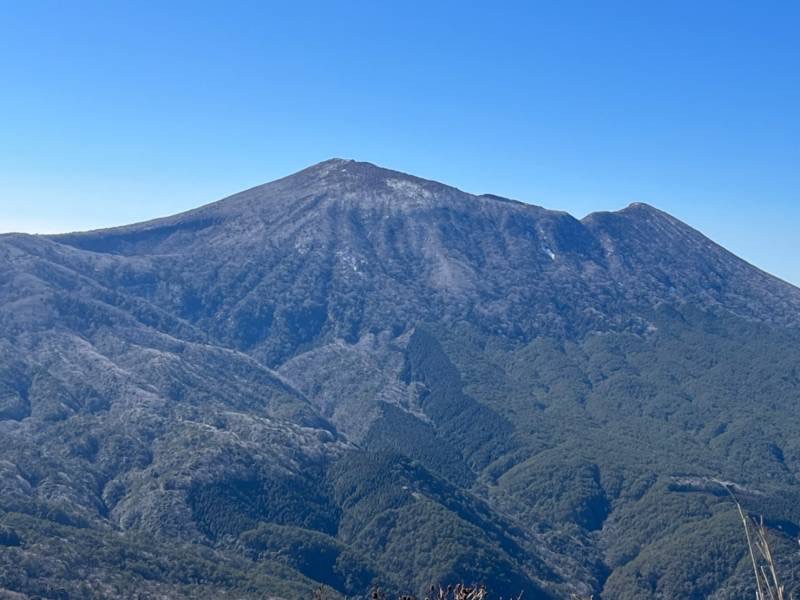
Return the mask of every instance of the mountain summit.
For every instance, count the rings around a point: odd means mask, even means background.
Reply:
[[[722,306],[750,319],[797,325],[800,308],[799,290],[751,267],[678,220],[645,204],[634,204],[616,213],[595,213],[579,221],[565,213],[487,195],[477,196],[440,184],[360,162],[331,159],[277,181],[257,187],[181,215],[117,229],[54,237],[58,243],[114,257],[139,257],[141,267],[168,272],[169,289],[156,290],[146,299],[214,333],[234,347],[257,348],[260,359],[273,366],[311,338],[357,340],[367,332],[408,330],[419,319],[453,322],[467,318],[487,331],[499,331],[522,341],[553,332],[574,337],[596,331],[646,329],[649,311],[662,302],[690,303],[704,307]],[[293,341],[285,319],[302,321],[304,334]],[[250,327],[253,320],[263,324],[266,313],[272,314],[269,326]],[[248,283],[240,285],[244,265]]]
[[[779,537],[798,530],[798,427],[800,290],[749,265],[676,218],[643,203],[582,218],[499,197],[468,192],[362,162],[334,159],[177,216],[111,229],[54,236],[0,235],[0,590],[46,596],[56,589],[80,597],[237,597],[303,597],[320,584],[342,596],[363,597],[373,584],[414,593],[436,581],[483,581],[504,597],[524,591],[529,598],[563,598],[578,592],[604,598],[729,598],[741,593],[745,564],[735,511],[716,481],[730,481],[750,510],[765,514]]]

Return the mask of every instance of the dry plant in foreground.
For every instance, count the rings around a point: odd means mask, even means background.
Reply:
[[[488,598],[486,589],[483,585],[470,587],[458,583],[457,585],[444,587],[432,585],[424,600],[485,600]],[[387,600],[386,596],[378,589],[372,593],[372,600]],[[398,600],[417,600],[415,596],[407,595],[401,595]],[[521,600],[521,594],[517,600]]]
[[[488,600],[488,596],[486,588],[482,585],[471,587],[460,584],[444,587],[432,585],[424,600]],[[372,591],[371,600],[389,600],[385,593],[378,589]],[[313,594],[313,600],[325,600],[327,597],[321,587]],[[396,600],[417,600],[417,597],[412,595],[401,595]],[[522,600],[522,593],[516,598],[511,598],[508,600]]]
[[[793,595],[786,595],[785,588],[781,582],[772,551],[769,544],[767,529],[764,525],[763,517],[757,520],[745,513],[741,505],[733,492],[728,486],[724,486],[733,499],[735,503],[745,531],[749,554],[756,582],[756,600],[793,600]]]

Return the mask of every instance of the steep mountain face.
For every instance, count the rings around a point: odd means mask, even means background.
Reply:
[[[719,304],[755,318],[797,322],[797,291],[750,267],[678,221],[645,205],[634,205],[619,213],[591,215],[581,222],[566,214],[491,196],[472,196],[450,187],[352,161],[333,160],[180,216],[120,229],[57,237],[57,241],[85,250],[137,259],[129,271],[104,273],[110,284],[143,296],[238,348],[245,348],[268,363],[279,364],[304,344],[337,337],[353,343],[367,332],[401,333],[421,319],[469,320],[485,329],[524,340],[547,333],[579,335],[595,330],[629,328],[640,313],[664,301],[695,302],[704,307]]]
[[[567,597],[578,590],[603,598],[735,598],[750,585],[735,512],[719,480],[735,483],[742,502],[774,523],[779,541],[797,534],[800,466],[800,291],[746,264],[680,221],[645,204],[576,220],[569,215],[497,197],[475,195],[365,163],[335,159],[181,215],[116,229],[56,236],[0,235],[0,589],[46,597],[193,597],[303,597],[321,583],[340,595],[365,595],[373,584],[417,592],[434,581],[483,580],[504,596],[523,590],[529,598]]]

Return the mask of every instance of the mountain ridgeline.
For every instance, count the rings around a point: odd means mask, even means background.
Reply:
[[[591,594],[603,600],[662,598],[733,600],[751,594],[750,566],[728,485],[748,511],[764,515],[781,557],[791,560],[800,526],[800,290],[751,266],[668,214],[643,204],[578,220],[570,215],[490,195],[477,195],[365,163],[335,159],[183,214],[115,229],[52,236],[0,235],[0,592],[15,598],[305,598],[322,585],[331,597],[366,598],[375,584],[389,591],[419,593],[433,582],[484,582],[496,595],[549,599]]]

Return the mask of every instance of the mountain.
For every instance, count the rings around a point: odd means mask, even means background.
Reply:
[[[54,236],[0,234],[0,592],[47,598],[303,598],[321,584],[334,596],[363,597],[375,586],[417,593],[434,581],[483,581],[503,597],[523,591],[526,598],[568,598],[571,593],[593,593],[596,598],[738,598],[751,593],[746,550],[726,485],[773,529],[781,557],[800,530],[800,412],[800,290],[751,266],[664,212],[643,204],[583,218],[489,195],[474,196],[451,187],[359,162],[334,159],[186,213],[126,227]]]

